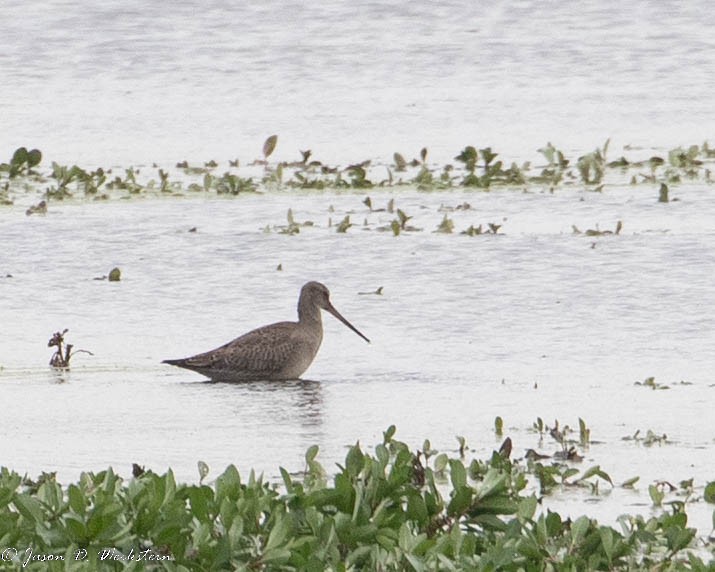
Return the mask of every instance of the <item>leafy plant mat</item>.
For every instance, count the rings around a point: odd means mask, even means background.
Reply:
[[[77,482],[62,487],[51,474],[44,474],[34,483],[5,468],[0,471],[0,547],[4,548],[0,569],[57,570],[346,570],[687,570],[706,571],[714,568],[700,557],[712,549],[712,542],[696,538],[696,530],[688,527],[683,502],[653,517],[621,516],[616,527],[602,525],[585,515],[572,520],[540,507],[543,492],[526,492],[530,474],[538,474],[539,462],[510,460],[511,442],[487,459],[469,461],[431,450],[427,441],[422,451],[414,451],[394,438],[395,428],[391,426],[370,455],[357,444],[350,448],[336,475],[329,478],[317,459],[318,446],[307,449],[305,472],[293,476],[281,468],[282,483],[269,483],[252,471],[244,479],[232,464],[211,484],[204,484],[209,467],[199,462],[200,484],[177,484],[171,470],[162,475],[134,466],[134,476],[126,481],[109,469],[96,474],[83,473]],[[588,469],[575,482],[610,479],[602,470]]]

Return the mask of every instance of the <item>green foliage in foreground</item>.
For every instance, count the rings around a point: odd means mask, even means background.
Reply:
[[[27,559],[26,570],[367,570],[371,571],[434,570],[713,570],[713,564],[707,564],[688,550],[696,536],[681,508],[654,518],[621,517],[619,529],[601,525],[585,516],[570,521],[551,511],[540,511],[537,496],[526,493],[527,471],[504,453],[494,453],[489,460],[466,463],[461,459],[413,451],[395,439],[392,426],[371,456],[354,445],[331,483],[316,458],[318,448],[312,446],[306,454],[306,472],[297,479],[281,468],[283,484],[270,484],[252,474],[244,481],[232,465],[211,485],[177,485],[171,470],[163,475],[135,470],[137,476],[126,482],[110,469],[97,474],[83,473],[78,482],[63,488],[46,474],[35,484],[4,468],[0,474],[0,569],[19,569]],[[209,468],[199,462],[202,482]],[[15,549],[17,561],[9,561]]]

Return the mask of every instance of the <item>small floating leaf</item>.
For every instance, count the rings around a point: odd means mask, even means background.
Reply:
[[[658,202],[666,203],[669,202],[669,191],[668,187],[665,183],[661,183],[659,191],[659,197]]]
[[[341,233],[345,233],[352,225],[349,215],[346,215],[343,220],[339,223],[336,229],[337,232]]]
[[[395,162],[396,171],[403,171],[407,168],[407,163],[404,158],[400,153],[395,152],[393,156],[394,164]]]
[[[640,478],[639,476],[635,476],[621,483],[621,487],[624,488],[633,488]]]
[[[278,135],[270,135],[265,141],[263,145],[263,151],[264,159],[267,159],[273,152],[276,146]]]
[[[199,460],[197,464],[200,478],[200,483],[202,483],[204,479],[205,479],[209,472],[209,466],[203,461]]]
[[[438,226],[435,232],[442,233],[452,233],[454,229],[454,222],[450,219],[445,214],[442,221]]]

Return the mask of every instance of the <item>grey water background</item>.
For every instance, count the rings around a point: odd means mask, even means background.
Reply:
[[[1,59],[2,76],[0,149],[35,144],[56,161],[101,165],[188,159],[255,158],[266,135],[280,133],[279,159],[297,159],[299,149],[311,148],[320,160],[348,162],[431,148],[434,160],[447,161],[466,144],[488,145],[510,156],[529,155],[549,139],[562,148],[590,149],[610,136],[621,143],[653,146],[697,143],[710,136],[715,122],[713,65],[715,16],[708,2],[582,2],[577,5],[524,1],[483,3],[473,2],[330,1],[314,3],[271,0],[259,3],[214,0],[205,2],[113,1],[98,3],[53,0],[3,4]]]
[[[399,437],[418,447],[426,437],[440,450],[456,450],[456,434],[465,436],[475,455],[487,454],[501,443],[492,432],[494,416],[501,415],[519,456],[528,446],[551,452],[557,447],[528,430],[537,416],[573,426],[585,419],[594,439],[582,468],[598,463],[618,482],[640,474],[637,492],[603,486],[599,498],[571,491],[557,496],[550,505],[611,520],[622,512],[650,512],[646,485],[658,479],[712,481],[715,428],[712,412],[715,353],[712,275],[715,268],[712,187],[702,182],[672,189],[679,202],[657,205],[654,187],[607,187],[600,195],[576,189],[554,193],[420,193],[410,190],[371,192],[374,202],[395,199],[425,232],[396,237],[355,228],[341,236],[328,226],[329,208],[378,225],[390,217],[367,212],[360,195],[292,194],[52,205],[46,217],[25,217],[22,205],[0,209],[1,436],[0,463],[31,475],[55,469],[63,480],[110,465],[128,475],[132,461],[159,471],[171,466],[180,479],[197,480],[196,461],[207,461],[214,476],[230,463],[276,475],[279,464],[300,471],[304,449],[316,442],[329,469],[356,440],[370,448],[389,424],[397,424]],[[372,157],[388,161],[395,150],[411,156],[426,144],[432,161],[449,161],[465,144],[490,145],[507,157],[531,159],[548,139],[566,150],[590,151],[610,136],[614,155],[627,143],[658,151],[711,138],[715,123],[713,14],[706,3],[606,2],[579,5],[506,2],[487,8],[474,3],[328,2],[201,3],[115,2],[96,4],[55,1],[3,5],[0,156],[8,158],[18,145],[41,148],[47,161],[105,166],[256,158],[267,134],[280,134],[275,159],[297,159],[299,149],[312,148],[317,158],[344,164]],[[372,340],[370,346],[326,315],[326,340],[304,383],[231,385],[202,383],[200,376],[159,365],[160,360],[210,349],[256,326],[294,317],[299,287],[312,278],[328,284],[336,307]],[[504,237],[472,237],[432,234],[443,215],[438,208],[468,201],[474,209],[452,214],[458,231],[479,222],[503,222]],[[50,372],[45,339],[64,326],[71,342],[95,355],[76,355],[69,373]],[[317,225],[293,237],[263,232],[264,226],[283,223],[287,209]],[[621,438],[648,429],[669,435],[670,444],[646,448]],[[593,239],[571,235],[571,226],[611,228],[623,220],[622,236]],[[702,502],[690,508],[693,520],[707,532],[711,511]],[[124,272],[120,284],[92,280],[117,264]],[[656,392],[633,384],[650,376],[672,388]],[[383,296],[359,295],[382,286]]]

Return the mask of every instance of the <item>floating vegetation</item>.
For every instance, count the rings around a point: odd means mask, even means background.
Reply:
[[[650,447],[656,444],[661,445],[669,443],[666,433],[658,434],[649,429],[648,429],[643,437],[641,434],[640,428],[631,436],[627,436],[622,438],[623,441],[632,441],[647,447]]]
[[[616,235],[620,235],[623,227],[622,221],[619,220],[616,224],[614,231],[606,230],[600,230],[597,224],[595,229],[588,229],[582,232],[576,225],[572,225],[572,230],[573,234],[582,234],[589,237],[599,236]]]
[[[40,164],[42,157],[42,153],[37,149],[33,149],[29,151],[24,147],[20,147],[14,152],[12,157],[9,162],[0,164],[0,172],[4,172],[11,179],[23,174],[29,175],[34,173],[32,169]]]
[[[346,233],[348,229],[352,226],[353,226],[351,222],[350,221],[350,216],[346,215],[343,219],[336,227],[336,232],[341,233]]]
[[[49,365],[55,368],[64,369],[69,368],[71,357],[77,353],[86,353],[90,355],[94,355],[89,350],[78,350],[72,351],[74,346],[71,344],[65,344],[64,336],[68,331],[68,329],[64,329],[63,331],[54,333],[48,342],[48,347],[56,347],[55,351],[50,360]]]
[[[454,229],[454,222],[445,214],[442,221],[440,223],[437,228],[434,232],[447,234],[451,234]]]
[[[561,187],[575,187],[600,192],[608,185],[652,185],[659,189],[659,200],[666,203],[668,186],[686,180],[712,181],[711,173],[715,160],[715,154],[708,143],[670,150],[666,157],[654,156],[641,161],[623,156],[609,162],[607,156],[610,140],[599,148],[573,160],[550,143],[538,150],[541,164],[507,162],[490,147],[465,146],[454,158],[455,164],[434,165],[428,162],[427,147],[421,149],[418,157],[409,161],[397,151],[389,164],[372,159],[341,165],[330,165],[314,159],[312,150],[300,151],[300,158],[292,161],[270,161],[278,142],[278,135],[270,135],[262,145],[262,158],[243,165],[238,159],[227,160],[222,176],[215,173],[223,163],[212,159],[197,166],[181,160],[171,168],[154,165],[146,169],[129,167],[116,174],[113,169],[85,169],[76,165],[61,165],[52,161],[50,170],[41,170],[43,155],[38,149],[18,148],[7,163],[0,164],[0,204],[11,204],[17,195],[29,192],[40,193],[44,200],[88,199],[99,200],[117,197],[155,195],[163,196],[208,193],[220,195],[237,195],[268,190],[296,189],[332,190],[412,187],[427,192],[458,188],[486,191],[501,188],[524,191],[543,190],[554,192]]]
[[[286,214],[287,225],[277,225],[272,228],[280,234],[292,235],[299,234],[302,227],[310,227],[315,224],[311,221],[300,222],[296,221],[292,210],[290,207]],[[268,233],[272,230],[270,226],[266,226],[263,231]]]
[[[665,203],[669,202],[669,191],[668,187],[665,183],[661,183],[659,191],[659,197],[658,202]]]
[[[647,378],[642,382],[635,381],[634,385],[640,386],[647,387],[654,390],[665,390],[670,389],[670,386],[663,384],[655,382],[655,378],[651,376]]]
[[[111,282],[117,282],[121,280],[121,271],[118,267],[114,267],[109,273],[108,275],[104,275],[95,277],[94,280],[99,281],[107,280]]]
[[[599,467],[557,475],[552,468],[531,460],[524,463],[510,459],[512,444],[509,438],[489,458],[468,461],[460,456],[468,450],[462,438],[458,458],[434,450],[428,440],[418,452],[395,439],[392,425],[370,455],[357,444],[350,447],[335,476],[330,478],[318,459],[318,446],[312,446],[305,452],[305,470],[299,477],[280,468],[281,483],[269,483],[252,471],[246,477],[231,464],[208,485],[209,465],[198,462],[199,484],[178,484],[171,469],[161,475],[134,463],[131,478],[126,481],[111,469],[95,473],[82,473],[78,481],[62,487],[53,473],[43,473],[35,482],[3,467],[0,471],[0,489],[6,502],[0,503],[0,521],[10,523],[13,546],[31,546],[36,554],[57,555],[58,562],[31,563],[30,569],[64,570],[66,561],[82,555],[78,570],[98,570],[109,559],[112,569],[124,569],[123,554],[142,555],[164,569],[179,570],[458,570],[709,570],[709,564],[701,559],[703,539],[696,539],[696,529],[687,526],[686,502],[697,502],[693,481],[683,481],[677,487],[665,481],[652,484],[648,490],[655,508],[649,517],[622,515],[614,529],[587,516],[564,516],[541,507],[541,499],[528,488],[533,474],[542,485],[551,479],[598,494],[593,484],[607,476]],[[715,501],[715,483],[706,484],[703,496],[706,503]],[[665,503],[670,493],[680,494],[682,500]],[[6,553],[20,567],[22,554]]]
[[[382,295],[383,293],[383,286],[379,286],[375,291],[367,292],[358,292],[358,295]]]
[[[41,214],[43,215],[47,213],[47,204],[45,200],[41,200],[38,204],[30,206],[26,211],[25,214],[28,216],[35,214]]]

